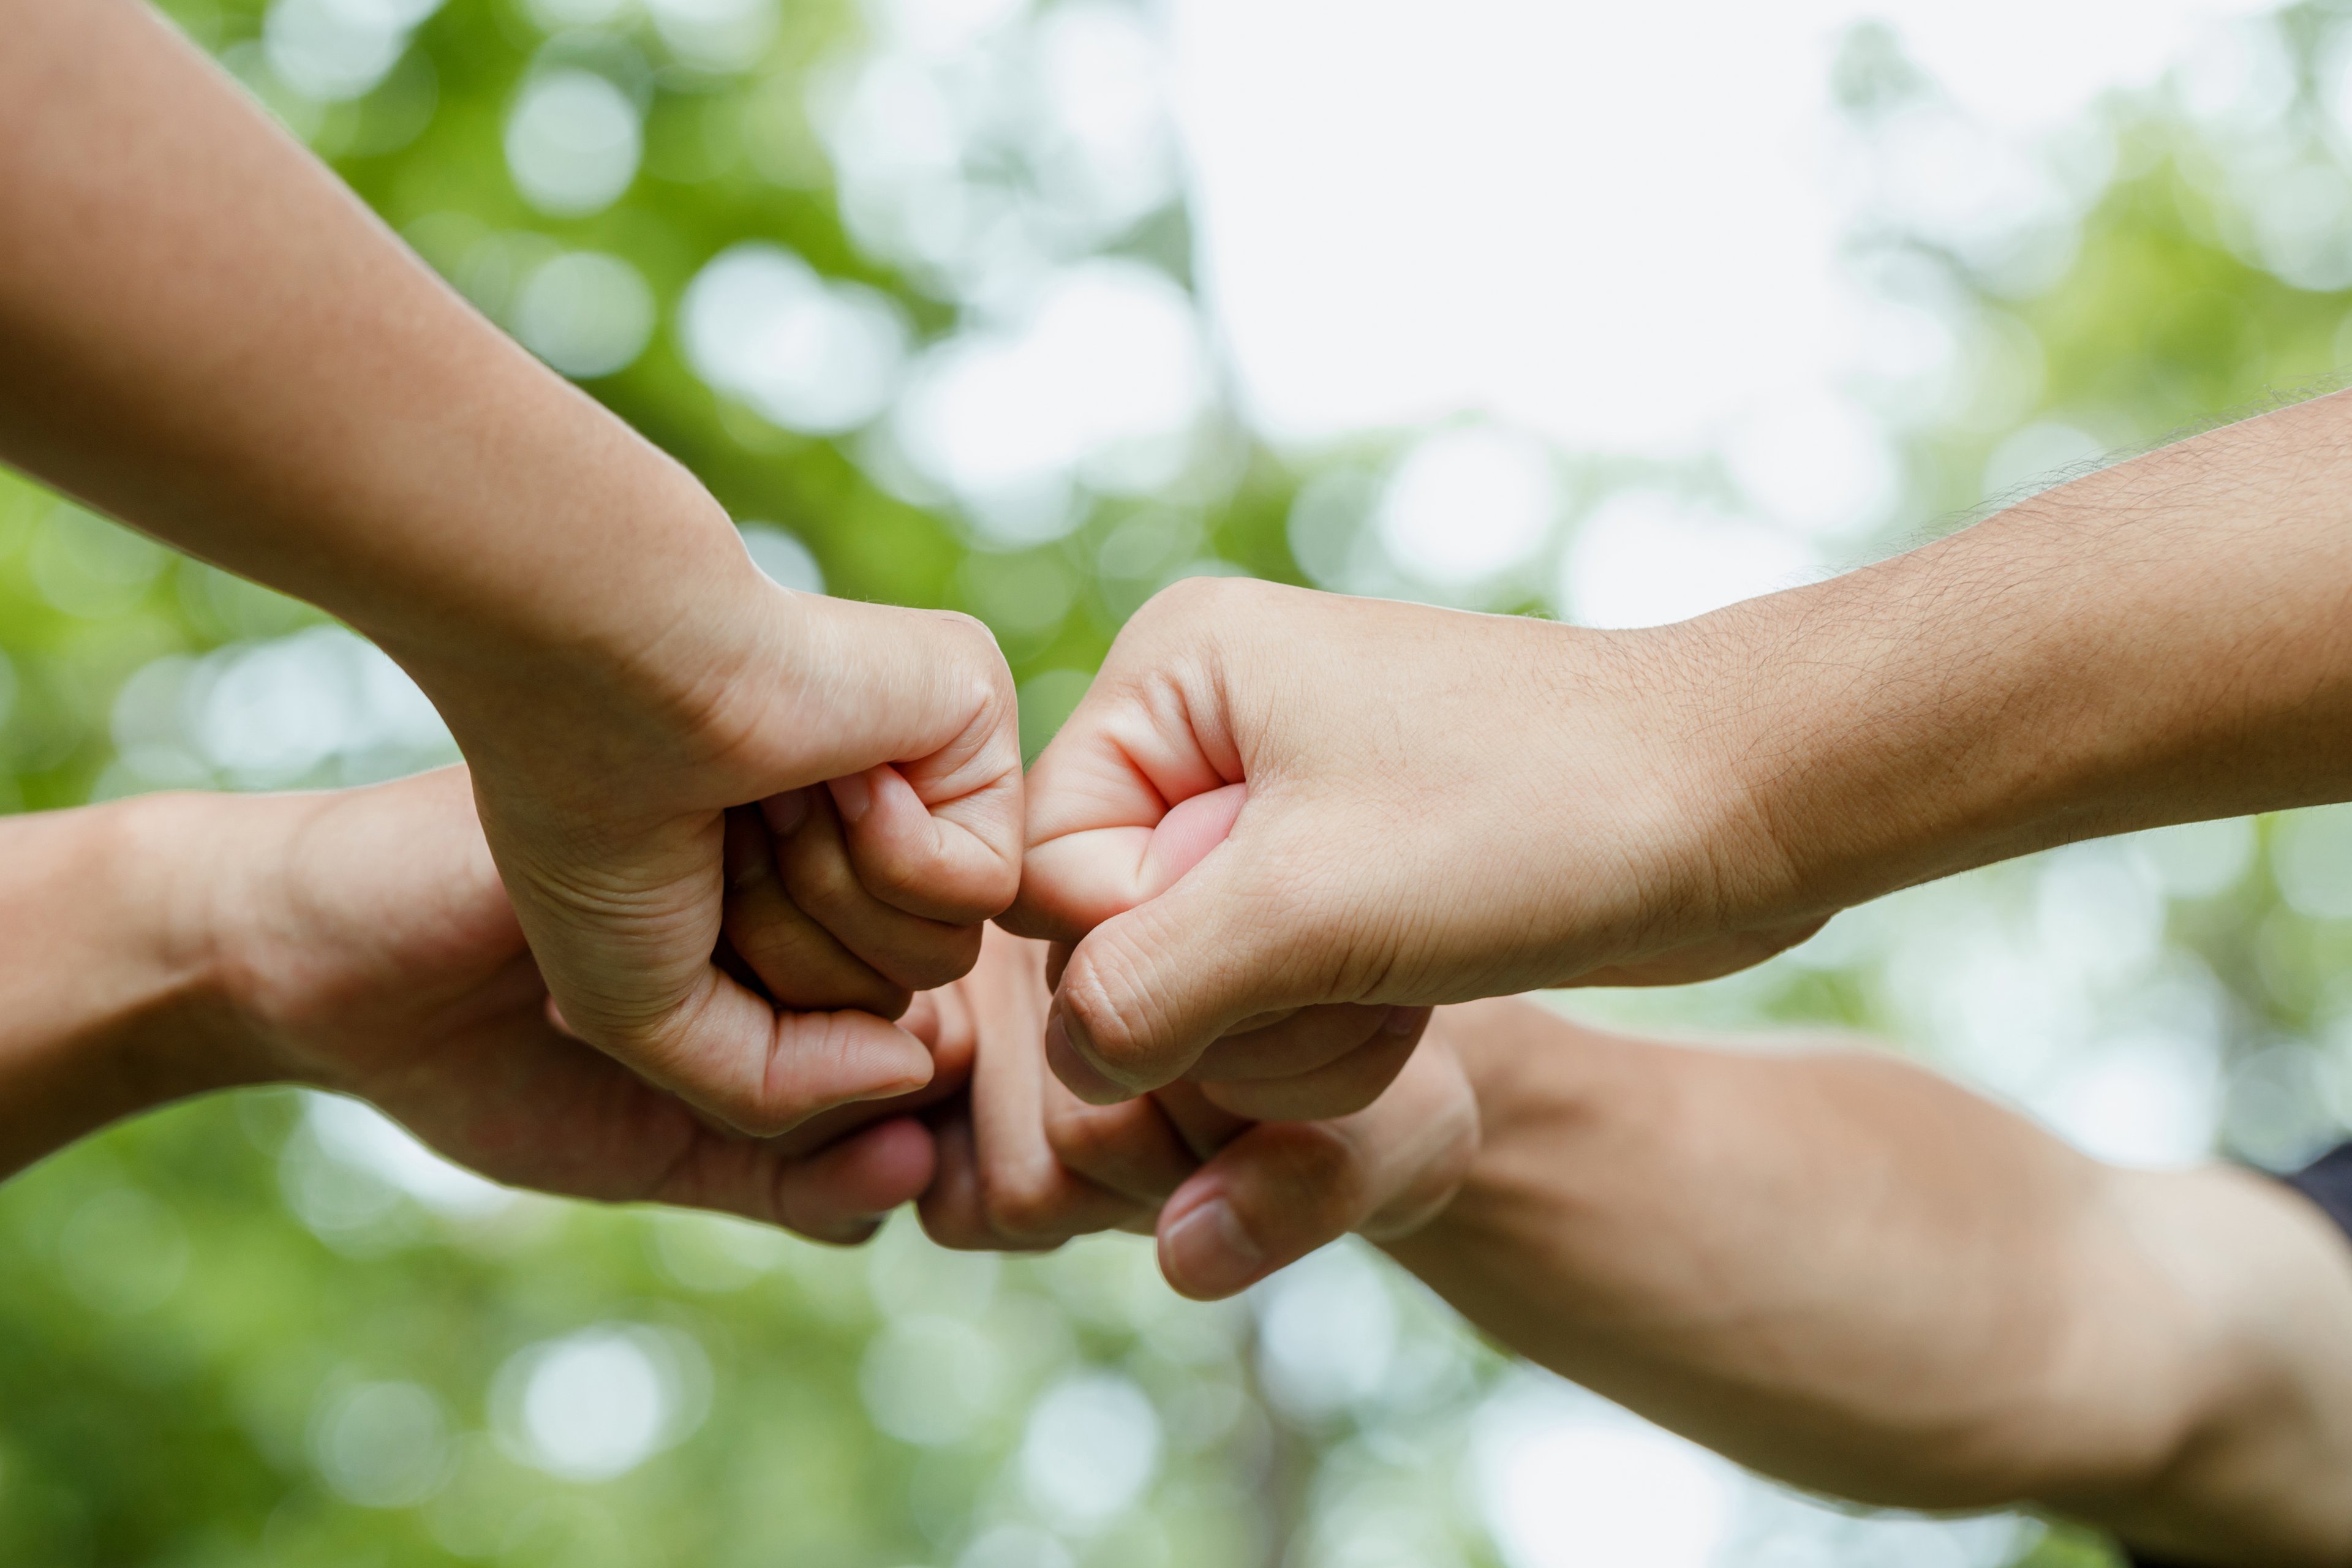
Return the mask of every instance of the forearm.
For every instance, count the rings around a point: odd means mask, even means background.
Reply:
[[[1485,1124],[1483,1151],[1461,1194],[1436,1223],[1391,1250],[1506,1345],[1769,1474],[1863,1500],[1927,1508],[2042,1500],[2176,1550],[2227,1544],[2226,1563],[2320,1563],[2352,1554],[2352,1521],[2329,1478],[2352,1461],[2352,1258],[2294,1195],[2227,1173],[2162,1178],[2120,1175],[2076,1155],[2021,1120],[1895,1060],[1848,1053],[1766,1058],[1598,1037],[1523,1003],[1491,1003],[1441,1014],[1470,1064]]]
[[[1826,911],[1917,880],[2072,839],[2176,822],[2343,799],[2352,784],[2352,400],[2337,395],[2202,435],[2052,490],[1937,543],[1813,587],[1751,602],[1676,630],[1694,661],[1720,683],[1719,713],[1704,726],[1756,809],[1770,854],[1727,870],[1731,897],[1779,913]]]
[[[711,581],[744,564],[726,519],[683,471],[506,339],[430,274],[315,159],[282,133],[218,71],[133,0],[8,5],[9,46],[0,65],[0,457],[170,542],[324,606],[379,639],[428,679],[438,669],[646,637],[690,614]]]
[[[157,1104],[257,1076],[257,1063],[238,1047],[217,1001],[219,977],[202,879],[186,876],[185,858],[203,837],[193,816],[200,803],[154,796],[145,800],[0,820],[0,948],[8,957],[0,966],[0,1177],[12,1173],[103,1124]]]

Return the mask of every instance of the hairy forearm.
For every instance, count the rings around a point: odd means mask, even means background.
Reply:
[[[8,957],[0,967],[0,1177],[14,1173],[100,1126],[156,1104],[257,1076],[257,1067],[224,1026],[207,891],[187,863],[205,840],[202,804],[191,798],[157,798],[0,820],[0,948]]]
[[[1733,901],[1752,898],[1774,913],[1826,911],[1917,880],[2064,841],[2152,826],[2344,799],[2352,788],[2352,400],[2339,394],[2216,430],[2051,490],[1947,540],[1816,586],[1751,602],[1679,629],[1698,665],[1720,677],[1720,713],[1706,728],[1759,811],[1773,864],[1728,868]]]
[[[323,166],[277,128],[225,76],[133,0],[17,1],[2,6],[10,41],[0,65],[0,457],[184,548],[325,606],[375,637],[429,679],[439,668],[643,637],[691,613],[697,591],[741,563],[725,518],[683,471],[509,342],[433,277]]]
[[[2075,1154],[2023,1121],[1897,1060],[1847,1052],[1765,1056],[1659,1046],[1592,1035],[1528,1005],[1507,1001],[1446,1012],[1478,1088],[1485,1145],[1463,1193],[1435,1224],[1391,1250],[1474,1321],[1516,1351],[1770,1474],[1861,1500],[1929,1508],[2040,1500],[2220,1563],[2322,1563],[2352,1554],[2352,1514],[2328,1481],[2352,1457],[2352,1256],[2295,1195],[2229,1173],[2150,1178],[2112,1172]]]

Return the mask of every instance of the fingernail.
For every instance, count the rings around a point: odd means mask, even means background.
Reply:
[[[827,784],[836,805],[845,820],[852,824],[861,821],[870,807],[872,800],[872,784],[862,773],[829,780]]]
[[[1219,1197],[1192,1210],[1168,1227],[1160,1238],[1161,1267],[1170,1282],[1186,1294],[1197,1297],[1221,1297],[1235,1293],[1254,1281],[1265,1262],[1263,1250],[1244,1228],[1228,1202]]]
[[[1133,1098],[1131,1092],[1105,1077],[1082,1053],[1075,1041],[1084,1038],[1083,1030],[1074,1030],[1057,1005],[1049,1016],[1045,1034],[1046,1061],[1055,1076],[1081,1100],[1095,1106],[1118,1103]]]
[[[1381,1026],[1381,1033],[1393,1037],[1410,1036],[1423,1026],[1430,1016],[1432,1009],[1425,1007],[1409,1007],[1397,1006],[1390,1008]]]
[[[772,833],[779,837],[789,837],[808,817],[810,805],[806,789],[796,789],[767,797],[761,804],[763,818]]]

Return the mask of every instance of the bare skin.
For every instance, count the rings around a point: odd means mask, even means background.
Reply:
[[[0,3],[0,458],[166,542],[320,605],[381,643],[434,699],[468,759],[488,843],[562,1014],[583,1037],[709,1113],[750,1132],[778,1132],[832,1105],[911,1089],[929,1076],[928,1054],[882,1016],[971,964],[980,922],[1009,903],[1017,885],[1021,779],[1012,680],[987,632],[969,618],[789,594],[758,574],[720,508],[688,473],[477,315],[216,68],[135,0]],[[746,910],[741,942],[797,952],[796,1006],[781,1011],[711,962],[721,925],[726,812],[762,808],[788,841],[818,818],[849,854],[846,876]]]
[[[951,1247],[1036,1248],[1106,1227],[1156,1231],[1163,1271],[1187,1295],[1227,1296],[1349,1230],[1370,1237],[1502,1344],[1765,1473],[1857,1501],[1933,1509],[2038,1503],[2113,1529],[2148,1551],[2213,1568],[2335,1568],[2352,1552],[2352,1247],[2305,1198],[2263,1178],[2223,1169],[2158,1174],[2105,1167],[1948,1081],[1848,1042],[1702,1047],[1612,1037],[1517,999],[1440,1008],[1403,1073],[1370,1108],[1328,1122],[1253,1123],[1215,1110],[1191,1082],[1108,1107],[1087,1105],[1051,1077],[1037,1036],[1047,1004],[1041,951],[994,940],[962,991],[975,1008],[978,1053],[969,1097],[937,1113],[940,1169],[920,1206],[932,1237]]]
[[[1058,978],[1049,1047],[1055,1070],[1088,1099],[1103,1101],[1177,1080],[1237,1026],[1319,1006],[1429,1005],[1552,985],[1668,983],[1729,972],[1801,941],[1833,911],[1908,884],[2078,837],[2352,797],[2352,395],[2335,395],[2210,433],[2061,487],[1937,543],[1841,577],[1650,631],[1606,632],[1218,579],[1183,582],[1146,605],[1120,635],[1092,689],[1032,773],[1025,877],[1011,925],[1074,948]],[[1173,814],[1239,785],[1246,793],[1224,840],[1159,897],[1143,892],[1149,841]]]
[[[785,1139],[749,1139],[562,1033],[549,1017],[548,994],[477,826],[465,770],[450,769],[373,789],[282,796],[168,795],[0,821],[0,933],[14,959],[0,974],[0,1175],[9,1174],[105,1123],[188,1095],[253,1083],[298,1083],[368,1099],[449,1157],[499,1181],[605,1202],[652,1201],[722,1210],[838,1242],[863,1238],[887,1212],[924,1189],[934,1173],[929,1137],[911,1114],[962,1085],[972,1037],[955,996],[923,998],[907,1017],[937,1048],[924,1088],[896,1100],[854,1105],[809,1121]]]

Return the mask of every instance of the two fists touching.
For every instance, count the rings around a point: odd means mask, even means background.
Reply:
[[[1122,634],[1092,689],[1027,781],[1025,855],[1005,926],[1042,942],[992,938],[980,972],[922,1000],[908,1025],[943,1062],[978,1061],[970,1093],[930,1113],[938,1160],[923,1208],[937,1235],[969,1245],[1035,1246],[1104,1226],[1157,1223],[1171,1279],[1200,1294],[1234,1289],[1345,1229],[1407,1224],[1443,1201],[1475,1137],[1475,1110],[1449,1047],[1422,1041],[1433,1005],[1582,979],[1683,979],[1750,963],[1811,931],[1811,919],[1769,916],[1763,877],[1731,885],[1739,802],[1705,789],[1704,743],[1675,724],[1675,668],[1657,641],[1214,579],[1162,594]],[[727,826],[723,931],[740,970],[784,1008],[762,1062],[772,1105],[798,1121],[829,1095],[872,1102],[924,1089],[933,1064],[911,1037],[826,1007],[890,1015],[970,965],[1003,861],[982,853],[1019,775],[989,767],[976,793],[921,788],[954,769],[900,764],[735,810]]]

